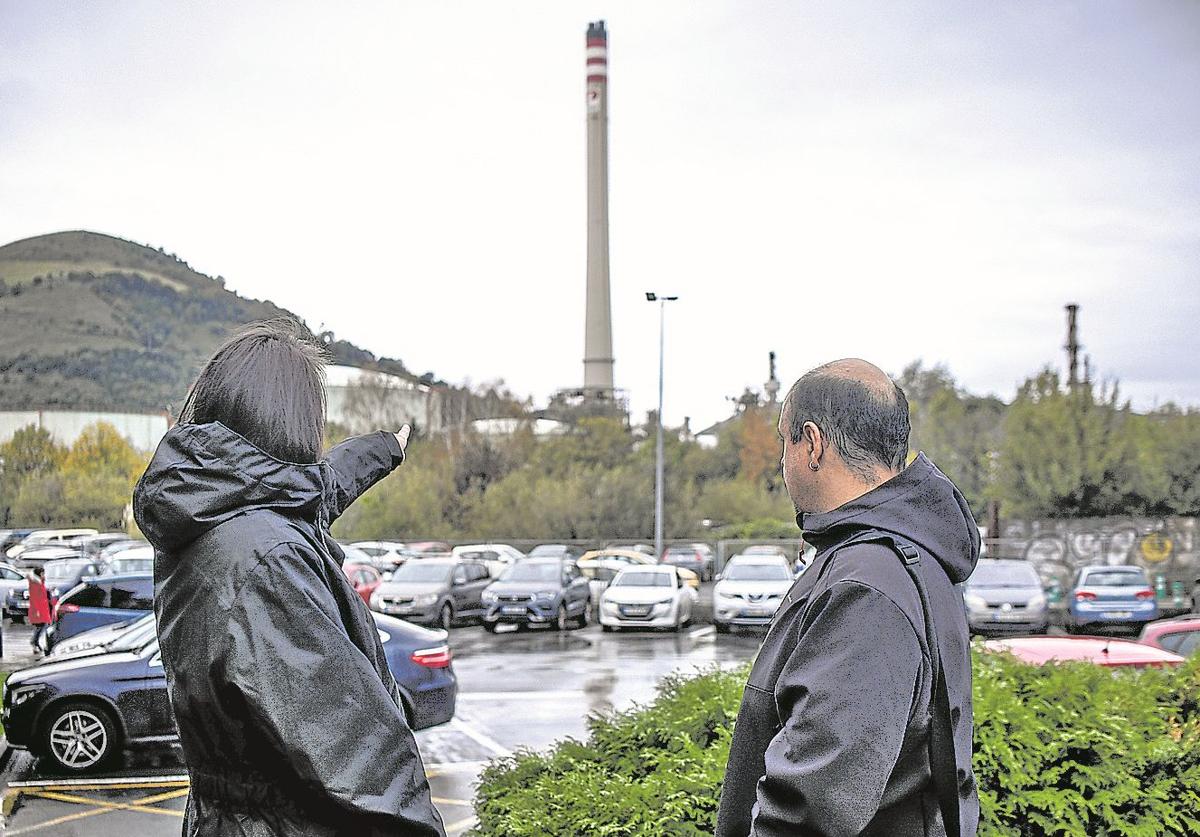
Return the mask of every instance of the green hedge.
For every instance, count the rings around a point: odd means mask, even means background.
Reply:
[[[1032,667],[998,655],[975,655],[975,768],[979,782],[985,837],[1059,835],[1130,835],[1200,835],[1200,660],[1174,671],[1115,672],[1086,664]],[[746,670],[706,670],[693,677],[666,678],[654,703],[624,712],[592,717],[588,741],[565,740],[545,755],[525,751],[492,763],[484,772],[476,799],[476,837],[500,837],[600,835],[626,837],[712,834],[721,784]]]

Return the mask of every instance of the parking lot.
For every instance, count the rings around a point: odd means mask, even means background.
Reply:
[[[608,635],[594,625],[585,629],[560,633],[548,629],[506,630],[492,636],[477,626],[457,628],[450,633],[459,688],[456,716],[452,723],[416,733],[436,801],[450,835],[462,834],[474,823],[471,804],[475,779],[488,760],[524,748],[541,749],[566,736],[586,736],[586,719],[591,713],[624,708],[653,698],[657,682],[667,674],[713,665],[737,665],[751,658],[762,639],[758,632],[717,635],[712,625],[698,624],[677,633],[628,632]],[[26,751],[14,751],[7,773],[9,781],[3,802],[8,835],[122,835],[178,835],[186,795],[186,775],[176,749],[133,753],[122,770],[78,781],[49,774]],[[8,626],[5,631],[7,666],[27,653],[28,627]]]

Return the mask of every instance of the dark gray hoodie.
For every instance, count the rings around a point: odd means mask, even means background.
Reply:
[[[932,672],[923,612],[916,586],[894,549],[877,541],[839,547],[849,539],[873,531],[896,536],[917,546],[946,675],[957,763],[967,791],[962,800],[961,834],[975,835],[978,821],[978,800],[970,770],[973,735],[969,636],[958,585],[970,575],[979,556],[979,533],[966,502],[955,486],[922,454],[899,475],[833,512],[797,517],[805,538],[818,552],[777,613],[748,680],[736,726],[721,797],[717,835],[727,837],[799,835],[921,837],[946,834],[930,777],[929,742]]]

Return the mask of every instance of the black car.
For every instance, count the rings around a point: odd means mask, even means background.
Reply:
[[[126,630],[115,632],[110,625],[98,630],[102,644],[91,644],[83,635],[70,642],[73,652],[49,656],[44,662],[11,674],[5,684],[2,704],[5,733],[11,746],[27,749],[62,772],[81,773],[98,770],[116,761],[125,748],[177,742],[178,736],[169,703],[153,615],[133,621]],[[377,613],[375,617],[389,666],[396,679],[410,727],[420,729],[447,722],[454,716],[457,685],[445,632],[428,630]]]
[[[44,565],[47,593],[52,602],[82,582],[96,577],[102,570],[101,564],[90,558],[68,558],[49,561]],[[23,622],[27,619],[29,607],[29,589],[27,584],[11,588],[4,599],[3,614],[16,622]]]
[[[105,575],[87,580],[62,595],[54,611],[53,620],[47,634],[48,645],[52,648],[62,641],[89,630],[105,625],[139,618],[153,608],[153,577],[148,573],[134,573],[117,576]]]
[[[571,627],[585,627],[590,619],[590,583],[573,561],[554,558],[547,559],[531,557],[515,563],[483,592],[482,601],[486,611],[483,618],[483,626],[490,632],[495,632],[499,624],[507,623],[522,626],[538,624],[553,624],[561,631]]]

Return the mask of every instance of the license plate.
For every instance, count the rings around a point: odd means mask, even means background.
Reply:
[[[1016,612],[998,612],[993,615],[993,618],[998,621],[1019,621],[1023,619],[1023,614]]]
[[[761,617],[770,615],[770,611],[763,608],[749,608],[743,610],[742,615],[748,617]]]
[[[1104,614],[1111,618],[1129,618],[1133,616],[1133,613],[1129,611],[1111,611]]]
[[[643,607],[628,607],[623,609],[623,614],[630,616],[644,616],[649,614],[649,608]]]
[[[526,608],[522,606],[502,606],[502,612],[506,614],[523,614],[526,612]]]

